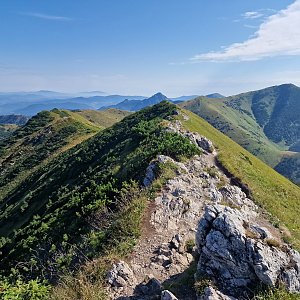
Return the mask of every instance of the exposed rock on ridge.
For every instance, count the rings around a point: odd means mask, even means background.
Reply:
[[[254,287],[262,284],[274,287],[279,281],[284,283],[290,291],[300,292],[300,255],[281,242],[279,232],[260,216],[259,209],[240,187],[233,184],[231,178],[224,173],[215,162],[217,153],[210,141],[200,135],[185,131],[179,121],[169,124],[167,129],[180,134],[188,138],[203,150],[203,154],[183,163],[179,163],[169,157],[160,155],[148,165],[143,185],[148,188],[156,178],[156,168],[158,164],[170,163],[176,166],[177,175],[168,181],[150,205],[147,215],[146,229],[131,256],[129,263],[134,279],[124,286],[115,288],[114,293],[111,299],[123,299],[146,300],[156,296],[162,299],[197,300],[225,300],[248,299]],[[205,288],[202,295],[196,296],[193,290],[187,290],[184,286],[174,295],[168,291],[161,292],[166,282],[174,281],[182,275],[197,258],[195,246],[190,254],[185,247],[187,241],[194,240],[196,235],[197,247],[200,257],[197,267],[196,278],[211,278],[213,285]]]
[[[187,131],[183,129],[181,124],[180,121],[174,121],[176,122],[169,123],[167,129],[167,130],[178,133],[187,138],[193,143],[199,147],[205,152],[209,153],[213,153],[215,149],[214,148],[213,144],[210,140],[205,137],[198,134],[199,133],[194,133]]]
[[[223,291],[227,294],[239,297],[238,299],[248,299],[249,295],[249,291],[253,291],[255,286],[260,285],[275,286],[280,282],[284,283],[288,290],[294,292],[300,292],[300,257],[299,253],[291,249],[286,245],[283,244],[272,235],[268,229],[257,224],[253,218],[245,213],[245,211],[220,205],[211,205],[206,208],[205,213],[199,224],[196,237],[196,242],[200,256],[197,269],[198,275],[211,278],[219,287]]]

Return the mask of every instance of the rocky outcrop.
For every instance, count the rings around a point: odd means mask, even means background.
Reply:
[[[169,124],[167,128],[167,130],[178,133],[179,134],[187,138],[193,143],[199,147],[207,153],[213,153],[215,149],[214,148],[213,144],[210,140],[205,137],[193,132],[187,131],[183,129],[181,124],[179,120]]]
[[[156,177],[156,171],[158,164],[161,164],[170,163],[177,167],[179,171],[180,170],[186,172],[187,172],[187,169],[183,163],[177,162],[170,157],[163,155],[158,155],[157,158],[152,161],[151,161],[146,170],[146,173],[143,181],[143,185],[146,187],[149,187],[155,179]]]
[[[280,282],[284,283],[288,290],[294,292],[300,292],[300,257],[299,253],[291,249],[271,234],[269,230],[259,225],[251,218],[251,214],[246,214],[242,209],[235,209],[221,205],[211,205],[206,208],[205,213],[199,224],[196,236],[196,242],[200,257],[197,269],[197,276],[203,276],[211,278],[225,294],[247,299],[248,295],[247,291],[251,291],[256,286],[260,284],[266,285],[271,287]]]
[[[108,278],[113,295],[111,299],[147,300],[160,297],[165,300],[171,299],[192,300],[196,299],[195,290],[180,285],[182,276],[200,256],[197,267],[196,279],[204,280],[204,287],[199,281],[199,290],[203,293],[197,296],[199,300],[235,300],[250,299],[252,290],[261,285],[273,286],[282,281],[290,291],[300,292],[300,255],[281,242],[278,232],[265,220],[261,219],[258,208],[244,191],[240,184],[235,185],[232,179],[216,162],[216,153],[210,141],[196,134],[182,130],[180,122],[170,123],[167,129],[187,137],[203,150],[204,155],[197,155],[183,163],[177,162],[168,156],[160,155],[148,165],[143,183],[145,187],[149,187],[156,180],[158,167],[162,164],[171,164],[177,176],[168,180],[150,204],[143,234],[130,257],[130,266],[122,262],[113,266]],[[163,287],[170,286],[175,282],[179,284],[179,288],[173,290],[175,295],[168,291],[162,291]],[[197,247],[194,246],[195,234]]]
[[[112,266],[112,269],[108,272],[107,277],[107,281],[112,287],[117,288],[123,288],[129,285],[133,285],[132,286],[136,284],[136,281],[133,272],[127,263],[123,261],[120,261]]]
[[[199,300],[236,300],[238,299],[225,295],[219,291],[210,286],[204,289],[203,295],[202,295],[196,299]]]

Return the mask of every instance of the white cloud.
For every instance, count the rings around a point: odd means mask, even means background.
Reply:
[[[243,14],[242,15],[243,18],[248,19],[255,19],[263,17],[264,15],[263,13],[255,11],[250,11],[248,12],[247,12]]]
[[[286,8],[267,18],[259,27],[256,33],[247,40],[241,43],[235,43],[227,47],[221,51],[204,53],[204,54],[195,55],[191,60],[196,62],[199,61],[241,61],[258,60],[266,57],[270,57],[288,55],[300,55],[300,0],[296,0],[295,2]]]
[[[21,12],[20,14],[27,16],[33,17],[46,20],[61,21],[71,21],[72,19],[68,17],[62,16],[58,16],[45,14],[41,13],[33,12]]]

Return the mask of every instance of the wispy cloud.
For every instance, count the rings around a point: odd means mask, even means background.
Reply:
[[[68,17],[62,16],[51,15],[42,13],[34,12],[20,12],[21,15],[23,15],[36,18],[47,20],[58,21],[71,21],[72,19]]]
[[[214,51],[197,55],[191,58],[191,61],[197,62],[200,61],[212,61],[216,62],[221,61],[241,61],[258,60],[266,57],[283,56],[300,55],[300,0],[297,0],[285,9],[280,11],[264,20],[264,21],[259,27],[255,34],[245,41],[240,43],[235,43],[220,51]]]
[[[260,27],[258,26],[246,24],[244,24],[244,27],[252,29],[257,29]]]
[[[247,12],[243,14],[242,15],[243,18],[248,19],[255,19],[263,17],[265,15],[261,12],[255,11],[250,11],[248,12]]]

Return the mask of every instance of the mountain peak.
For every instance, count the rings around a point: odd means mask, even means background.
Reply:
[[[149,99],[156,99],[165,100],[169,98],[160,92],[157,93],[148,98]]]

